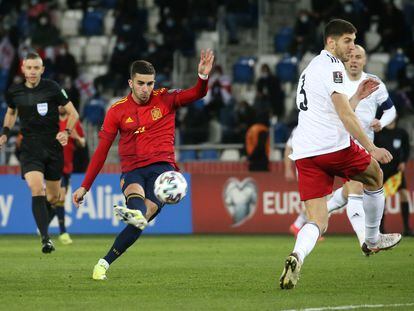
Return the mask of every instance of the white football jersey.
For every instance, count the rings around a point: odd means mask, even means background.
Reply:
[[[361,122],[363,128],[368,137],[373,141],[374,137],[374,132],[370,125],[375,117],[378,107],[388,99],[389,95],[387,90],[384,84],[378,77],[362,72],[361,76],[359,80],[355,81],[350,80],[346,74],[345,77],[345,85],[347,93],[348,98],[350,98],[355,94],[360,83],[364,80],[370,77],[379,80],[380,82],[379,88],[373,93],[371,95],[360,101],[356,108],[355,112]]]
[[[326,50],[322,50],[320,55],[316,56],[305,69],[300,76],[297,90],[296,103],[300,110],[297,128],[293,136],[292,143],[293,152],[290,157],[293,160],[329,153],[346,148],[350,145],[350,135],[346,130],[337,113],[330,96],[335,92],[347,95],[345,84],[345,69],[343,63]]]

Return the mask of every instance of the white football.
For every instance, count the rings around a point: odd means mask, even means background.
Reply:
[[[154,184],[154,193],[157,198],[162,202],[168,204],[175,204],[184,198],[187,192],[187,183],[184,177],[181,173],[174,171],[167,171],[159,175]]]

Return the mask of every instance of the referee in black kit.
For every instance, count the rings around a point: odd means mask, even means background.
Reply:
[[[6,93],[6,99],[8,106],[0,139],[0,148],[5,144],[9,136],[10,130],[14,125],[18,115],[21,123],[21,132],[23,136],[20,159],[22,176],[26,181],[32,193],[32,212],[41,236],[43,253],[51,253],[55,249],[48,233],[48,220],[47,201],[53,206],[59,199],[60,181],[63,168],[63,146],[67,144],[68,138],[79,116],[76,110],[63,89],[54,81],[40,78],[44,71],[43,61],[37,53],[29,52],[23,61],[21,68],[26,80],[20,84],[12,85]],[[63,106],[69,115],[67,127],[64,131],[59,132],[59,106]],[[46,183],[46,191],[43,187]]]

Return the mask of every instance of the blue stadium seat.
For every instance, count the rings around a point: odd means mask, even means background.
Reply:
[[[104,100],[98,97],[94,97],[89,100],[86,104],[83,111],[83,118],[88,122],[94,125],[99,126],[102,124],[105,116],[105,104],[106,104]]]
[[[281,82],[296,82],[298,74],[298,61],[296,57],[293,57],[288,54],[286,54],[276,66],[276,76],[278,77]]]
[[[252,57],[241,57],[233,66],[233,81],[239,83],[253,83],[254,79],[254,68],[256,60],[256,58]]]
[[[406,55],[402,52],[397,52],[390,60],[387,66],[387,80],[394,81],[398,79],[398,75],[404,70],[407,64],[407,59]]]
[[[88,36],[101,35],[103,34],[103,22],[104,14],[102,11],[96,10],[88,10],[84,15],[82,22],[82,30],[83,34]]]
[[[202,160],[218,160],[219,158],[219,153],[217,150],[213,149],[208,149],[204,150],[201,150],[199,155],[199,159]]]
[[[193,161],[195,161],[197,158],[197,154],[195,150],[181,150],[179,154],[180,162]]]
[[[293,28],[289,27],[284,27],[279,30],[279,32],[275,35],[274,40],[274,44],[275,52],[280,53],[282,53],[287,52],[290,45],[293,39]]]

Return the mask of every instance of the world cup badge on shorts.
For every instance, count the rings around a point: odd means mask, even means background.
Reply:
[[[236,178],[229,178],[224,187],[223,194],[223,198],[225,207],[227,211],[232,218],[232,227],[236,227],[241,225],[253,216],[256,210],[257,202],[257,188],[256,184],[252,178],[246,178],[240,181]]]
[[[38,113],[42,116],[45,116],[47,114],[48,110],[48,103],[46,102],[44,103],[38,103],[37,105],[37,109]]]

